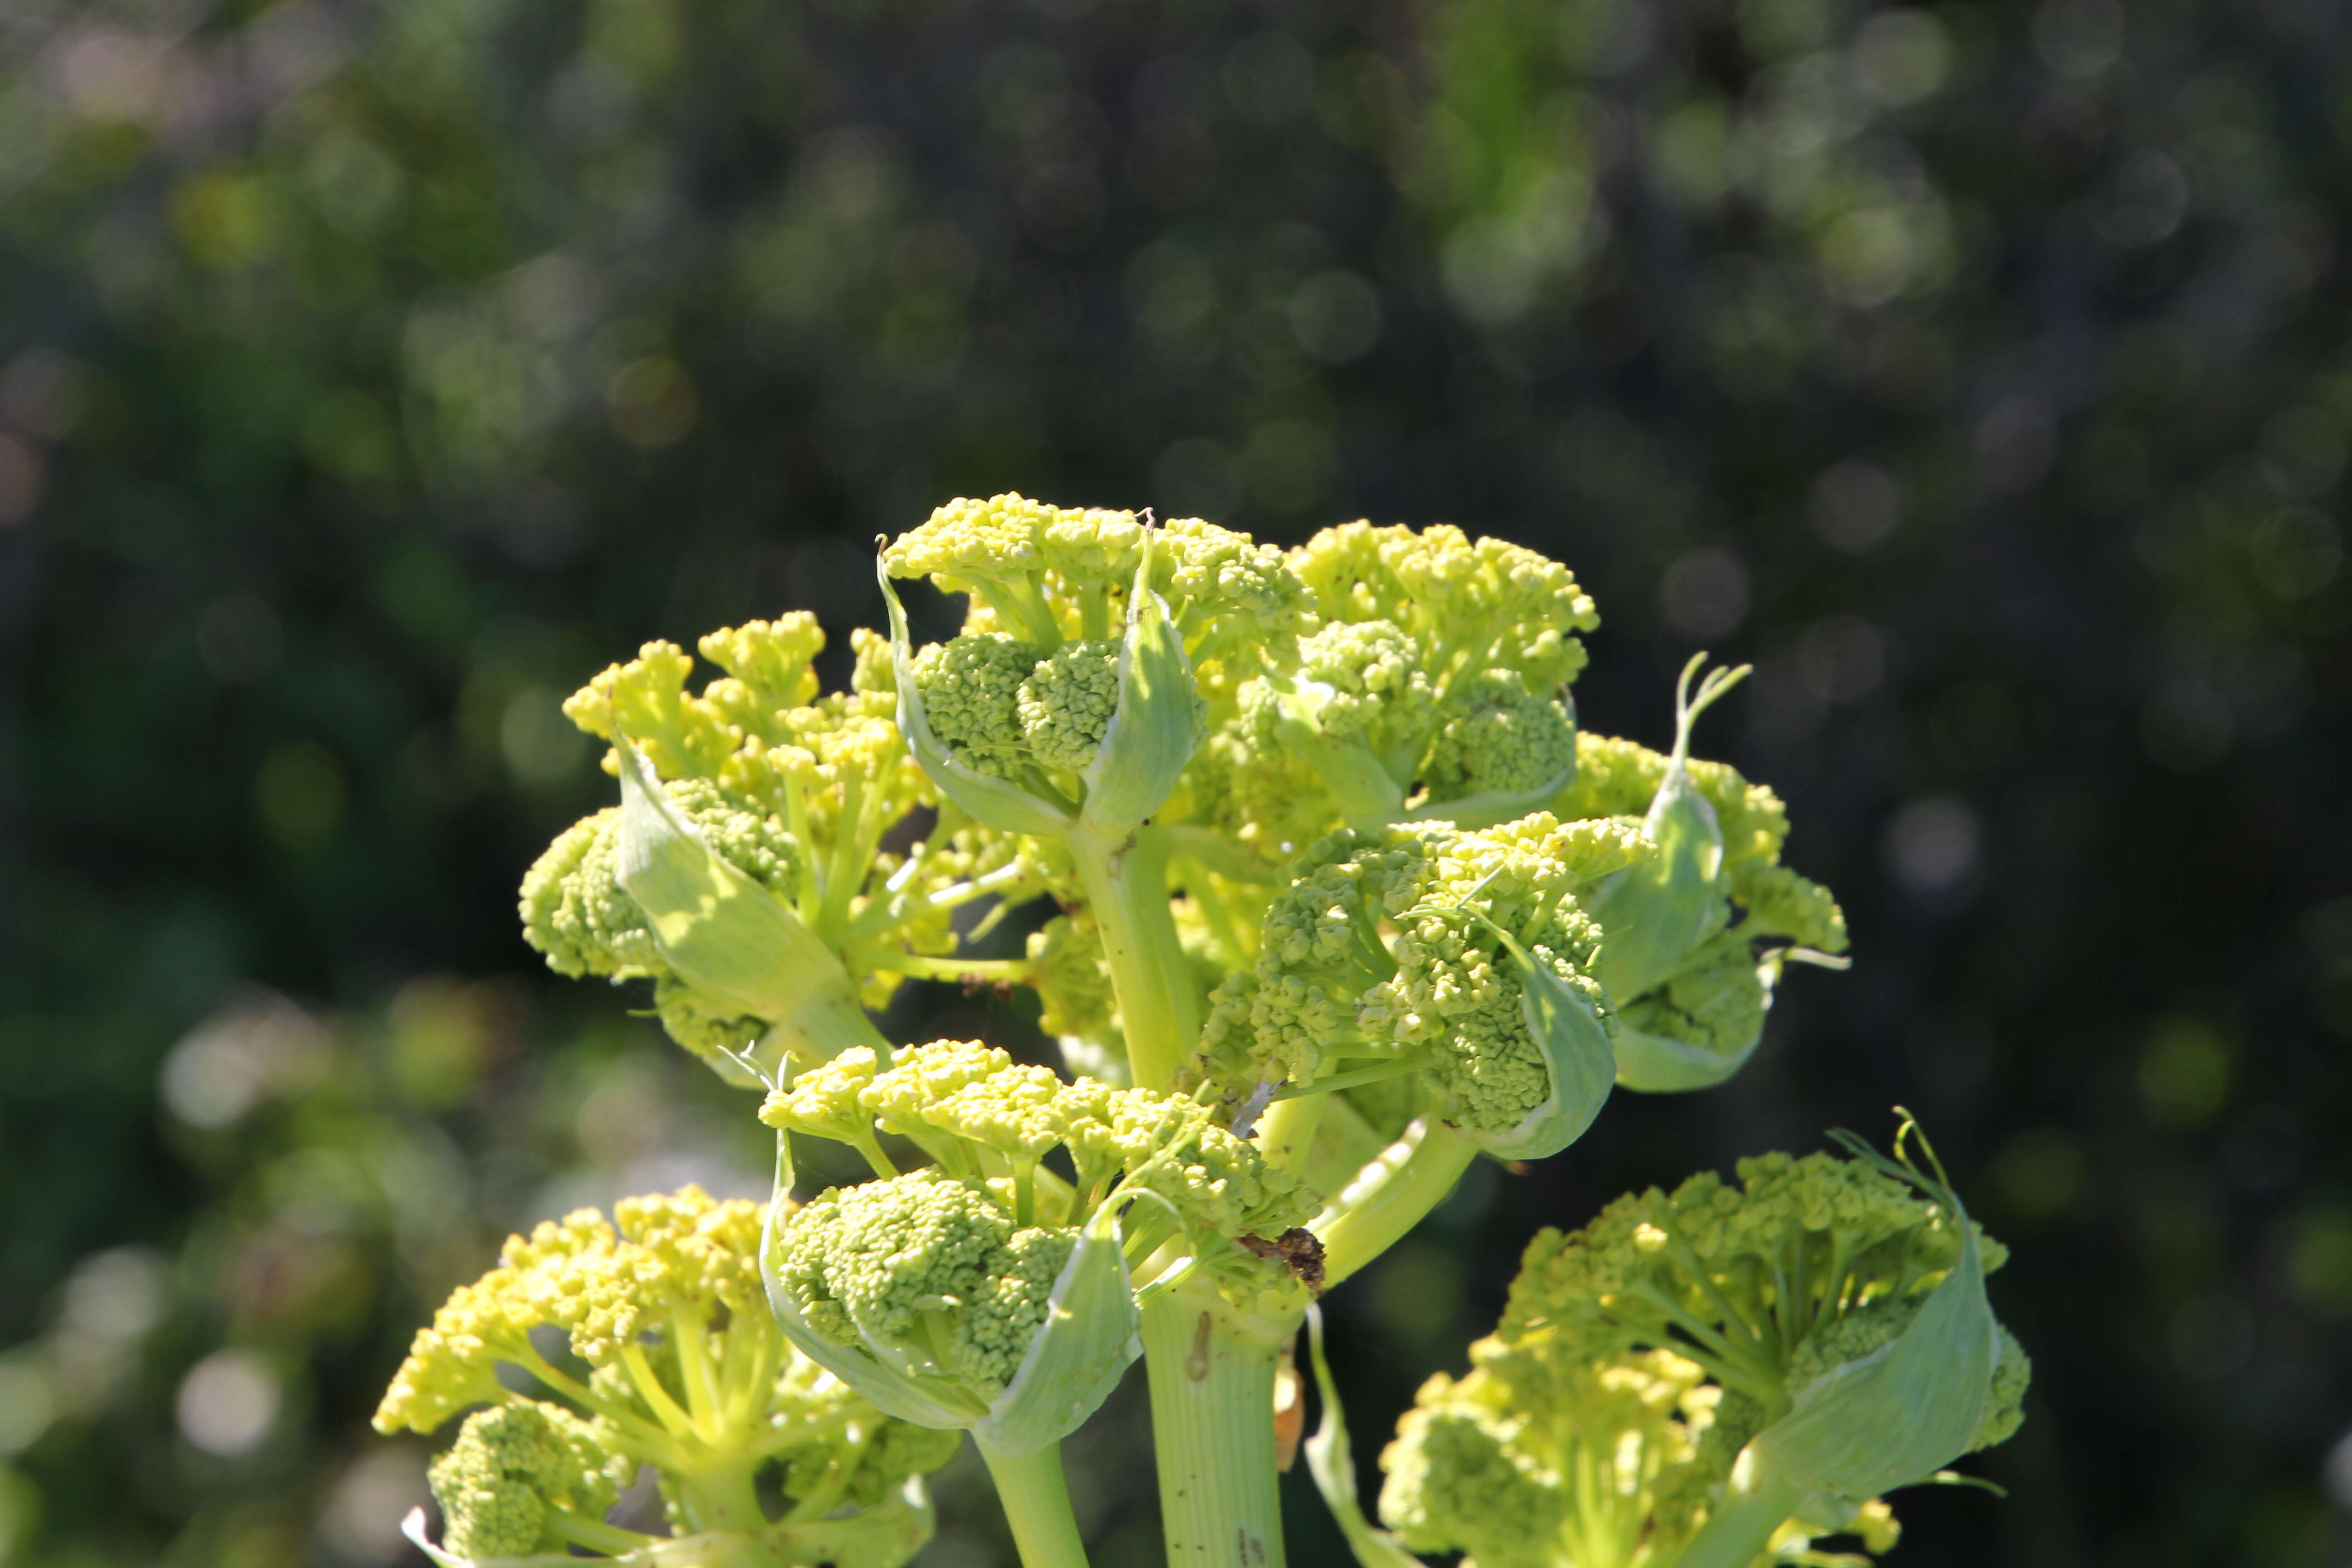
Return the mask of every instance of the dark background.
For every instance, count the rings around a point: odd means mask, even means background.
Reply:
[[[1672,670],[1700,646],[1758,667],[1701,738],[1790,803],[1792,864],[1839,889],[1856,932],[1850,974],[1795,973],[1755,1064],[1717,1093],[1617,1102],[1579,1146],[1522,1179],[1485,1172],[1388,1263],[1333,1300],[1364,1464],[1418,1381],[1489,1324],[1526,1236],[1633,1186],[1917,1110],[1981,1217],[2016,1250],[1992,1293],[2038,1364],[2023,1435],[1974,1465],[2011,1490],[1906,1493],[1903,1565],[2352,1563],[2352,585],[2338,496],[2352,428],[2352,23],[2326,0],[2055,0],[1886,9],[1833,0],[1440,0],[1351,4],[388,0],[16,0],[0,13],[0,1562],[241,1568],[413,1561],[390,1527],[421,1489],[423,1448],[374,1440],[364,1420],[414,1327],[518,1224],[685,1178],[756,1192],[759,1130],[616,994],[552,980],[518,940],[512,889],[544,841],[609,791],[555,703],[641,639],[812,606],[836,637],[877,616],[868,549],[950,495],[1001,490],[1203,515],[1287,542],[1338,519],[1461,522],[1569,561],[1603,609],[1578,700],[1589,726],[1664,743]],[[1080,1449],[1076,1488],[1104,1563],[1150,1562],[1155,1536],[1133,1400]],[[929,1568],[1008,1562],[991,1503],[962,1470]],[[910,988],[888,1027],[1026,1039],[1020,1013]],[[1339,1560],[1302,1492],[1295,1559]]]

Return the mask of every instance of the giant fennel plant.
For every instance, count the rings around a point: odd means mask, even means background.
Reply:
[[[1170,1563],[1281,1568],[1277,1409],[1317,1298],[1360,1271],[1442,1202],[1475,1161],[1544,1159],[1580,1137],[1612,1091],[1692,1092],[1726,1081],[1753,1052],[1789,963],[1842,963],[1844,920],[1829,892],[1780,864],[1788,821],[1771,790],[1691,753],[1694,724],[1746,671],[1685,669],[1670,752],[1580,731],[1569,691],[1598,616],[1569,569],[1518,546],[1444,527],[1337,526],[1286,552],[1213,524],[1001,497],[952,501],[879,552],[890,634],[856,633],[848,690],[819,691],[815,617],[797,612],[702,637],[714,679],[666,642],[591,680],[565,711],[606,743],[619,801],[562,834],[522,881],[524,932],[559,973],[644,984],[668,1034],[733,1084],[778,1140],[772,1201],[715,1203],[692,1188],[540,1226],[421,1331],[376,1419],[384,1431],[464,1423],[430,1477],[444,1521],[436,1562],[890,1566],[918,1552],[932,1527],[924,1479],[971,1433],[1028,1568],[1084,1563],[1058,1454],[1136,1359],[1145,1360]],[[1771,1154],[1612,1204],[1576,1233],[1543,1232],[1467,1374],[1430,1381],[1386,1451],[1376,1526],[1364,1513],[1328,1375],[1309,1466],[1367,1568],[1458,1551],[1480,1568],[1718,1568],[1832,1561],[1825,1537],[1882,1552],[1897,1534],[1886,1497],[2013,1430],[2029,1363],[1989,1309],[1983,1279],[2000,1261],[1906,1120],[1891,1157],[1847,1136],[1843,1156]],[[908,976],[1034,988],[1063,1071],[971,1042],[892,1043],[872,1016]],[[957,636],[917,648],[895,584],[917,577],[967,601]],[[870,1178],[796,1195],[795,1142],[836,1143]],[[610,1521],[615,1497],[649,1472],[666,1510],[666,1534]],[[1021,957],[968,952],[1011,910],[1045,900]]]

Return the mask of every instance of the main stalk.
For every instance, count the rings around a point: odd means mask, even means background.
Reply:
[[[1237,1312],[1207,1281],[1181,1286],[1144,1304],[1141,1324],[1150,1386],[1165,1542],[1171,1568],[1285,1568],[1273,1403],[1282,1350],[1296,1324],[1286,1327]]]
[[[1285,1568],[1273,1414],[1274,1392],[1282,1352],[1296,1323],[1275,1323],[1239,1313],[1204,1275],[1144,1302],[1141,1318],[1165,1540],[1171,1568]],[[1140,1089],[1167,1089],[1192,1056],[1201,1026],[1199,998],[1173,923],[1162,845],[1153,834],[1113,839],[1081,823],[1067,841],[1103,938],[1118,1004],[1132,1079]]]

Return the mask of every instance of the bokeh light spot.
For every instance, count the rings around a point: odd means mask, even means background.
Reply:
[[[591,751],[588,738],[562,715],[559,693],[536,684],[519,690],[508,700],[499,725],[499,751],[511,775],[525,787],[546,788],[572,777],[585,763]]]
[[[1932,95],[1943,85],[1949,66],[1950,44],[1942,25],[1927,11],[1912,8],[1892,8],[1873,16],[1857,30],[1851,51],[1858,85],[1873,99],[1892,108],[1905,108]]]
[[[2077,1138],[2060,1127],[2026,1130],[2012,1136],[1995,1152],[1990,1168],[1994,1185],[2005,1207],[2024,1219],[2040,1221],[2060,1215],[2073,1205],[2081,1192],[2086,1160]]]
[[[98,1253],[82,1261],[67,1282],[63,1318],[76,1331],[111,1341],[131,1341],[142,1337],[162,1321],[172,1302],[170,1270],[162,1255],[148,1247],[126,1247]]]
[[[52,1379],[31,1355],[21,1352],[0,1361],[0,1457],[25,1452],[48,1430],[58,1413],[58,1395]]]
[[[1363,356],[1379,339],[1382,315],[1377,292],[1368,281],[1353,272],[1335,269],[1319,273],[1305,280],[1293,294],[1288,306],[1289,322],[1301,348],[1312,357],[1328,363],[1343,363]]]
[[[2267,590],[2284,599],[2303,599],[2317,595],[2335,582],[2341,570],[2345,552],[2336,521],[2315,507],[2298,506],[2283,510],[2258,525],[2250,541],[2251,565],[2256,580]]]
[[[2141,1096],[2152,1117],[2162,1123],[2177,1127],[2196,1127],[2210,1121],[2226,1101],[2231,1076],[2231,1051],[2218,1030],[2210,1023],[2196,1018],[2176,1017],[2163,1020],[2139,1059],[2137,1075]]]
[[[1689,552],[1676,560],[1664,576],[1661,590],[1661,608],[1667,625],[1680,637],[1700,642],[1721,637],[1737,629],[1747,618],[1752,599],[1748,573],[1738,556],[1722,547],[1706,547]]]
[[[225,684],[247,684],[263,679],[277,669],[283,651],[283,629],[277,613],[268,602],[252,594],[228,594],[206,605],[196,624],[195,637],[198,653],[208,672]]]
[[[606,405],[614,432],[633,445],[650,449],[671,446],[683,437],[694,425],[699,407],[696,387],[682,366],[667,358],[650,357],[633,361],[615,373],[606,389]]]
[[[2032,37],[2035,51],[2044,65],[2059,75],[2083,80],[2101,74],[2121,56],[2126,16],[2119,0],[2046,0],[2032,18]]]
[[[343,825],[349,804],[349,787],[343,767],[332,752],[316,741],[296,740],[280,742],[266,753],[255,773],[253,795],[256,816],[265,833],[284,847],[297,850],[313,850],[333,837]]]
[[[400,1532],[399,1522],[410,1510],[428,1501],[425,1455],[410,1446],[381,1447],[355,1459],[335,1482],[320,1523],[324,1542],[343,1559],[358,1563],[395,1563],[408,1558],[412,1552]]]
[[[0,531],[10,530],[30,520],[38,506],[43,489],[44,464],[42,458],[27,442],[0,432]]]
[[[2330,1319],[2352,1318],[2352,1212],[2337,1205],[2295,1215],[2287,1224],[2284,1259],[2286,1282],[2293,1296],[2313,1313]]]
[[[1898,886],[1923,900],[1942,903],[1966,891],[1978,872],[1981,857],[1981,826],[1976,810],[1965,801],[1954,796],[1933,796],[1906,804],[1891,816],[1882,840],[1886,862]]]
[[[1874,549],[1892,534],[1902,520],[1904,499],[1901,488],[1884,469],[1863,458],[1847,458],[1827,469],[1815,481],[1808,494],[1808,515],[1815,534],[1832,548],[1857,555]]]
[[[324,1071],[330,1047],[324,1029],[308,1014],[280,994],[255,988],[234,996],[172,1048],[164,1059],[159,1086],[165,1107],[180,1121],[195,1128],[215,1129],[230,1126],[265,1099],[314,1083]]]
[[[181,1432],[193,1446],[215,1456],[233,1458],[251,1451],[266,1439],[278,1415],[282,1396],[277,1374],[260,1356],[247,1350],[227,1349],[214,1352],[192,1367],[180,1384],[174,1407]]]

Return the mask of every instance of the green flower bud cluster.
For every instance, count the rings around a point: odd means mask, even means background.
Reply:
[[[1166,531],[1147,528],[1131,513],[1058,509],[1013,496],[952,503],[883,552],[879,577],[891,618],[898,719],[918,760],[949,797],[983,824],[1055,839],[1096,840],[1100,857],[1163,806],[1197,748],[1205,711],[1193,658],[1210,655],[1213,635],[1230,621],[1255,626],[1253,611],[1283,587],[1278,557],[1199,521]],[[962,636],[915,654],[892,578],[919,575],[973,599]]]
[[[1724,1495],[1741,1448],[1755,1431],[1754,1407],[1709,1382],[1698,1363],[1665,1350],[1631,1351],[1604,1360],[1564,1347],[1559,1337],[1538,1329],[1513,1340],[1493,1335],[1471,1346],[1472,1371],[1460,1378],[1436,1373],[1421,1388],[1381,1457],[1381,1517],[1403,1545],[1423,1552],[1461,1552],[1485,1568],[1671,1568]],[[1885,1500],[1874,1498],[1829,1518],[1791,1517],[1779,1523],[1756,1558],[1759,1563],[1822,1563],[1816,1545],[1825,1534],[1853,1535],[1873,1555],[1890,1551],[1901,1529]]]
[[[934,1167],[893,1178],[825,1192],[800,1210],[783,1232],[777,1261],[778,1278],[815,1334],[845,1350],[872,1342],[916,1348],[934,1361],[947,1380],[972,1392],[982,1406],[992,1402],[1011,1384],[1047,1316],[1052,1291],[1077,1242],[1076,1230],[1056,1226],[1020,1226],[993,1196]]]
[[[1437,1373],[1422,1387],[1381,1458],[1381,1517],[1407,1548],[1426,1552],[1464,1552],[1486,1568],[1632,1568],[1670,1564],[1702,1517],[1707,1479],[1721,1483],[1730,1458],[1709,1441],[1721,1395],[1696,1364],[1662,1350],[1601,1362],[1546,1353],[1548,1347],[1489,1339],[1472,1345],[1473,1371],[1459,1379]]]
[[[1614,820],[1564,824],[1537,814],[1497,827],[1466,833],[1439,822],[1333,835],[1301,858],[1294,882],[1265,912],[1253,969],[1232,975],[1217,989],[1193,1070],[1232,1104],[1245,1103],[1262,1085],[1307,1091],[1413,1074],[1442,1121],[1478,1137],[1499,1137],[1517,1128],[1553,1094],[1561,1042],[1548,1038],[1527,1007],[1531,975],[1545,975],[1585,1025],[1580,1034],[1609,1063],[1607,1000],[1591,975],[1601,933],[1577,904],[1576,891],[1645,853],[1639,833]]]
[[[1318,625],[1295,639],[1273,639],[1265,673],[1237,689],[1234,711],[1204,747],[1214,779],[1195,805],[1203,817],[1269,859],[1282,860],[1342,824],[1365,830],[1402,820],[1441,816],[1470,826],[1515,817],[1540,805],[1571,777],[1577,762],[1575,718],[1562,690],[1585,661],[1576,633],[1598,625],[1591,603],[1564,567],[1498,540],[1473,541],[1449,525],[1416,531],[1357,523],[1325,531],[1289,555],[1289,566],[1312,595]]]
[[[1407,631],[1436,656],[1424,663],[1433,681],[1443,687],[1465,670],[1506,669],[1522,676],[1538,690],[1571,681],[1587,661],[1579,636],[1600,626],[1596,607],[1568,568],[1525,548],[1489,537],[1473,541],[1458,528],[1443,524],[1421,529],[1356,522],[1326,529],[1290,554],[1289,564],[1312,595],[1314,613],[1326,621],[1387,621]]]
[[[1044,773],[1082,773],[1094,763],[1117,706],[1119,646],[1116,642],[1082,640],[1066,643],[1050,653],[1000,633],[974,633],[924,648],[913,663],[914,679],[933,731],[957,758],[980,772],[1018,781],[1032,770]]]
[[[1473,1346],[1470,1373],[1430,1379],[1382,1457],[1381,1515],[1404,1548],[1465,1552],[1483,1568],[1740,1568],[1766,1562],[1820,1563],[1819,1537],[1853,1534],[1871,1553],[1887,1552],[1900,1532],[1880,1490],[1922,1480],[1958,1454],[2002,1441],[2015,1430],[2031,1364],[1983,1301],[1982,1276],[2003,1254],[1976,1231],[1942,1183],[1847,1140],[1854,1159],[1774,1154],[1741,1163],[1738,1185],[1701,1174],[1670,1194],[1654,1191],[1619,1200],[1580,1233],[1543,1232],[1530,1247],[1496,1331]]]
[[[1739,1161],[1735,1183],[1704,1172],[1668,1193],[1656,1189],[1619,1198],[1579,1232],[1542,1231],[1529,1245],[1498,1331],[1509,1337],[1541,1326],[1580,1336],[1599,1354],[1643,1345],[1674,1349],[1699,1362],[1726,1387],[1771,1410],[1787,1407],[1790,1358],[1814,1331],[1873,1302],[1908,1299],[1938,1281],[1956,1263],[1965,1241],[1952,1212],[1870,1163],[1822,1154],[1772,1153]],[[1987,1272],[2005,1262],[2006,1250],[1989,1237],[1980,1239]]]
[[[1039,1025],[1048,1035],[1087,1042],[1115,1041],[1116,991],[1102,957],[1101,937],[1093,919],[1081,909],[1076,913],[1055,917],[1026,939],[1026,952],[1033,968],[1031,981],[1042,999]]]

